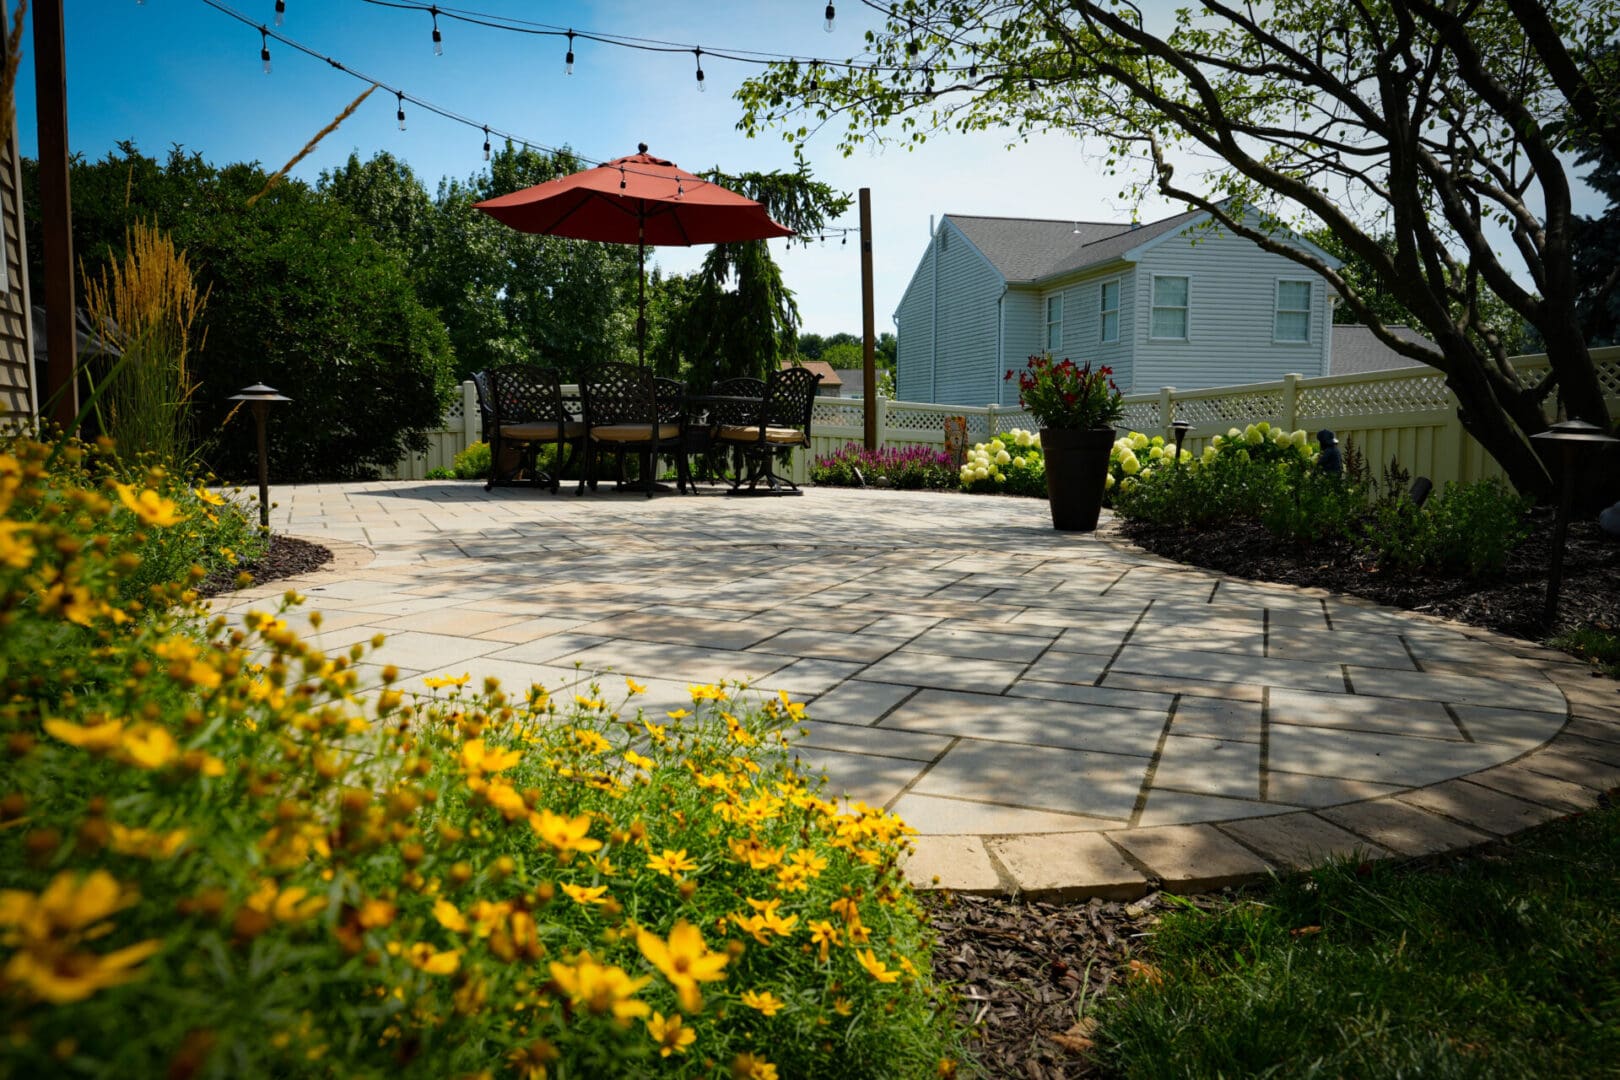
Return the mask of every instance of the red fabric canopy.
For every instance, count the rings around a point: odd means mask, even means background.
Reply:
[[[793,232],[770,218],[763,205],[676,167],[673,163],[647,154],[644,143],[639,153],[474,205],[511,228],[530,233],[625,244],[684,245],[732,242],[790,236]]]

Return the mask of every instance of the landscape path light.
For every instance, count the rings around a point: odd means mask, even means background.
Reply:
[[[1543,623],[1550,628],[1554,623],[1562,574],[1562,563],[1568,523],[1572,509],[1577,459],[1583,454],[1620,441],[1589,422],[1578,420],[1566,420],[1552,425],[1545,431],[1531,436],[1531,441],[1555,444],[1560,451],[1561,487],[1552,548]]]
[[[227,400],[246,402],[251,406],[256,428],[258,459],[259,511],[261,527],[267,530],[269,526],[268,465],[266,426],[269,407],[272,403],[291,402],[291,398],[282,395],[274,389],[261,382],[244,388],[238,394],[230,396]]]
[[[1177,419],[1171,425],[1173,432],[1175,451],[1175,464],[1179,469],[1181,462],[1181,454],[1183,442],[1191,426],[1189,422],[1183,419]]]

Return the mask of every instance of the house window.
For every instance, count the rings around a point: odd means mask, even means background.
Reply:
[[[1184,276],[1154,276],[1152,286],[1152,300],[1150,337],[1154,339],[1186,340],[1188,336],[1189,312],[1189,279]]]
[[[1046,351],[1056,354],[1062,350],[1063,324],[1063,299],[1061,295],[1048,297],[1046,307]]]
[[[1312,282],[1308,280],[1278,280],[1276,288],[1274,328],[1274,341],[1294,343],[1309,342],[1310,336]]]
[[[1118,342],[1119,336],[1120,281],[1115,280],[1102,283],[1100,290],[1100,340],[1105,343]]]

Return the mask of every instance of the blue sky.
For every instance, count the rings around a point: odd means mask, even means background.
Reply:
[[[578,41],[574,75],[563,75],[565,43],[441,20],[445,55],[434,57],[427,14],[379,8],[356,0],[287,0],[285,35],[418,97],[549,146],[566,146],[597,160],[634,152],[638,140],[687,169],[765,170],[792,166],[791,148],[774,133],[751,140],[734,130],[741,111],[731,94],[753,68],[706,58],[706,93],[696,92],[692,55],[650,55]],[[216,163],[253,159],[277,169],[366,85],[272,40],[272,75],[261,73],[259,32],[194,0],[67,0],[66,32],[70,146],[92,160],[126,138],[156,156],[176,142]],[[816,176],[847,190],[872,188],[877,329],[893,330],[891,317],[927,239],[930,216],[948,212],[1126,220],[1131,210],[1071,139],[1051,138],[1007,151],[998,136],[946,137],[915,152],[895,149],[843,158],[827,131],[808,150]],[[877,16],[853,0],[841,4],[835,33],[823,32],[821,0],[683,3],[521,3],[514,0],[466,0],[467,8],[572,27],[721,48],[844,57],[859,52],[863,32]],[[466,177],[482,168],[482,134],[407,105],[407,131],[397,131],[395,98],[380,91],[294,171],[308,181],[356,151],[364,158],[384,149],[407,161],[432,192],[443,175]],[[803,247],[771,244],[799,304],[806,331],[860,331],[859,252],[853,239]],[[31,38],[26,38],[17,104],[23,153],[36,154]],[[655,260],[674,272],[695,269],[703,250],[661,248]],[[273,0],[234,0],[234,10],[273,27]]]
[[[564,75],[564,41],[487,29],[441,18],[445,54],[434,56],[427,13],[386,9],[356,0],[288,0],[283,34],[407,93],[546,146],[565,146],[598,161],[633,152],[638,141],[688,169],[764,170],[792,167],[791,149],[775,132],[750,140],[734,129],[741,110],[731,94],[754,67],[705,58],[707,92],[697,93],[691,54],[647,54],[578,41],[574,75]],[[252,159],[277,169],[362,90],[366,84],[271,40],[273,74],[262,74],[258,31],[194,0],[65,0],[70,147],[98,159],[125,138],[155,156],[177,143],[215,163]],[[842,157],[829,130],[810,142],[808,155],[817,177],[845,190],[872,188],[877,329],[893,330],[891,317],[927,240],[930,218],[947,212],[1128,221],[1133,207],[1075,139],[1048,135],[1008,150],[1000,133],[940,136],[915,152],[894,148]],[[527,3],[516,0],[463,0],[467,9],[589,30],[703,46],[840,58],[855,55],[877,14],[854,0],[844,0],[833,34],[822,30],[823,0],[712,0],[702,3]],[[364,158],[384,149],[409,163],[431,192],[443,176],[467,177],[482,168],[482,133],[406,105],[407,131],[397,130],[395,97],[378,90],[294,172],[308,181],[357,152]],[[853,238],[805,247],[771,244],[796,295],[806,331],[860,331],[859,251]],[[18,86],[19,129],[24,154],[36,154],[31,36],[26,38]],[[671,272],[695,269],[703,249],[660,248],[655,260]],[[233,9],[274,29],[274,0],[233,0]],[[1181,208],[1151,200],[1137,211],[1146,221]]]

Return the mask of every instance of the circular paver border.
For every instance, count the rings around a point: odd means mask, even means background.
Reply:
[[[1304,869],[1333,857],[1353,856],[1369,861],[1409,859],[1468,851],[1556,819],[1591,810],[1620,786],[1620,682],[1595,675],[1590,666],[1566,654],[1486,629],[1417,612],[1402,614],[1498,647],[1546,675],[1564,697],[1567,718],[1550,740],[1492,768],[1369,800],[1261,817],[1130,829],[1036,834],[919,836],[905,868],[913,887],[983,895],[1016,895],[1045,900],[1134,899],[1154,890],[1190,893],[1260,882],[1277,873]],[[1372,601],[1320,588],[1266,582],[1299,594],[1372,610],[1390,610]],[[1107,524],[1094,535],[1111,546],[1137,557],[1154,554],[1124,540]],[[1169,566],[1188,565],[1154,555]]]

